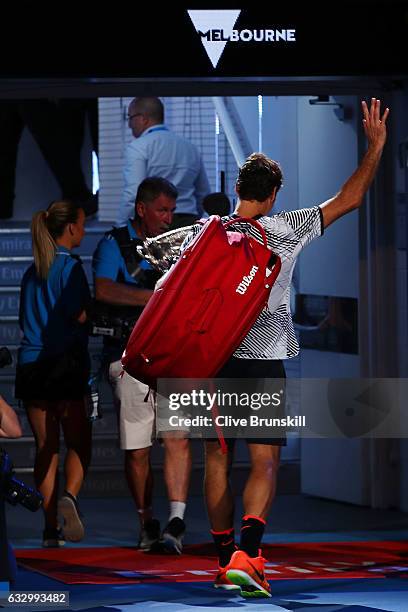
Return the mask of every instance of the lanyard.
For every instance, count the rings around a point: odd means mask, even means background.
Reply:
[[[161,126],[157,127],[153,127],[148,129],[145,133],[146,134],[147,134],[159,131],[168,131],[168,128],[164,126]]]

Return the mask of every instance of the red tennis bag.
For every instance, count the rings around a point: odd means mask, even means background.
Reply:
[[[267,302],[269,294],[281,267],[280,259],[268,249],[264,229],[256,220],[238,217],[223,224],[219,216],[212,216],[206,223],[156,289],[135,325],[122,358],[122,365],[127,373],[155,389],[158,378],[209,378],[216,374],[243,340]],[[263,244],[245,234],[228,230],[237,222],[255,225],[262,236]]]

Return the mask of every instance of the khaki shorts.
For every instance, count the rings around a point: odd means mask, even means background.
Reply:
[[[115,406],[118,412],[119,420],[120,448],[124,450],[135,450],[151,446],[156,436],[156,430],[159,434],[169,431],[188,432],[188,429],[181,427],[169,427],[167,419],[158,420],[156,429],[156,409],[155,394],[149,391],[148,386],[124,372],[120,360],[110,363],[108,376],[113,392]]]

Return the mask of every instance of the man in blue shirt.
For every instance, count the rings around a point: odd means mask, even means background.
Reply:
[[[123,224],[133,212],[135,197],[139,185],[143,179],[149,176],[158,176],[166,178],[174,184],[178,192],[176,208],[171,229],[192,224],[202,216],[203,209],[201,204],[203,199],[210,191],[210,186],[200,154],[196,146],[184,138],[170,131],[164,124],[164,107],[159,98],[151,97],[136,98],[130,103],[128,111],[128,122],[134,138],[127,149],[124,171],[124,189],[118,215],[118,225]]]
[[[150,455],[155,423],[155,405],[153,396],[146,385],[136,380],[123,371],[120,359],[127,342],[127,332],[119,339],[105,338],[105,350],[109,364],[109,378],[119,416],[121,448],[125,450],[125,471],[129,487],[137,508],[141,524],[140,548],[147,551],[164,549],[181,554],[183,534],[185,530],[184,517],[191,466],[191,452],[189,442],[181,431],[179,439],[162,433],[165,450],[165,478],[170,505],[169,521],[160,538],[160,524],[152,515],[152,489],[153,481],[150,463]],[[136,319],[150,298],[159,275],[143,260],[137,255],[136,245],[146,238],[156,236],[168,230],[176,207],[177,189],[168,181],[160,177],[149,177],[142,181],[138,188],[134,208],[134,219],[128,219],[126,225],[108,232],[98,245],[93,260],[96,300],[109,305],[111,317],[119,320]]]

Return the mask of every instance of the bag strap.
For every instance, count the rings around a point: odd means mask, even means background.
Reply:
[[[144,243],[140,238],[131,238],[127,226],[118,228],[114,228],[106,233],[112,236],[116,241],[119,247],[122,256],[125,262],[126,267],[130,275],[134,277],[138,271],[140,263],[143,258],[138,253],[135,247]]]
[[[266,234],[264,229],[262,225],[257,221],[251,218],[237,217],[239,218],[232,219],[223,224],[225,229],[236,223],[246,223],[251,225],[255,227],[260,233],[265,247],[268,248]]]

